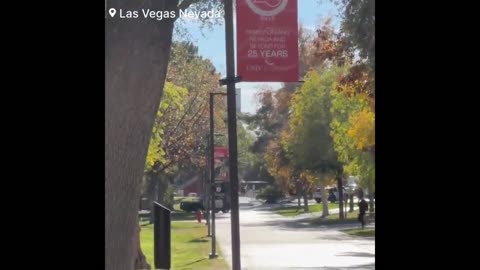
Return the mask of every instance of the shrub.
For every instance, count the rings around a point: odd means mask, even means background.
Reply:
[[[261,199],[266,200],[266,203],[276,203],[279,199],[284,198],[284,194],[277,186],[271,185],[260,190],[260,191],[257,196],[257,199]]]

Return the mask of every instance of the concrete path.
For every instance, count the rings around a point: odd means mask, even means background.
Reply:
[[[353,237],[338,231],[352,225],[338,226],[334,228],[322,226],[312,226],[307,223],[303,223],[297,218],[284,217],[273,213],[266,207],[262,207],[246,198],[240,197],[240,222],[241,256],[242,269],[364,269],[375,269],[375,247],[374,238],[369,239],[358,237]],[[218,214],[216,221],[217,233],[217,238],[220,248],[228,263],[231,267],[231,239],[230,214]]]

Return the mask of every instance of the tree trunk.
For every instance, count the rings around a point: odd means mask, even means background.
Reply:
[[[150,213],[149,220],[149,224],[153,224],[154,220],[153,211],[153,202],[155,201],[156,183],[153,178],[152,176],[153,172],[147,172],[146,175],[146,181],[145,194],[147,198],[147,202]]]
[[[374,212],[374,199],[373,192],[369,192],[369,204],[370,202],[369,212],[372,213]]]
[[[345,194],[344,204],[345,206],[345,212],[344,210],[345,219],[349,218],[348,217],[347,213],[348,211],[347,212],[348,199],[350,196],[350,194]]]
[[[299,183],[297,179],[296,186],[296,193],[298,204],[298,211],[300,211],[301,207],[301,186],[300,181]]]
[[[138,228],[136,236],[136,239],[138,247],[137,256],[136,256],[134,269],[146,269],[150,270],[151,268],[146,259],[146,258],[142,252],[140,246],[140,234],[141,228],[140,226],[136,227]]]
[[[141,183],[145,162],[147,149],[154,121],[159,104],[165,80],[170,51],[174,21],[169,19],[160,20],[138,18],[133,20],[120,19],[118,14],[115,18],[108,17],[105,21],[105,270],[131,270],[135,268],[135,260],[140,250],[138,238],[138,212]],[[154,10],[175,10],[179,0],[162,0],[145,2],[121,0],[110,0],[108,8],[113,8],[127,10],[139,10],[143,8],[150,8]]]
[[[303,189],[304,208],[304,212],[306,213],[309,212],[308,199],[308,195],[305,189],[304,191]]]
[[[174,209],[174,198],[173,185],[171,186],[172,188],[172,192],[170,192],[169,197],[169,201],[167,205],[167,207],[173,211]]]
[[[350,201],[350,207],[349,212],[353,212],[354,210],[354,195],[352,192],[352,195],[351,193],[349,197]]]
[[[339,196],[338,200],[339,204],[339,218],[340,220],[344,219],[344,215],[343,202],[345,194],[344,195],[343,188],[342,178],[341,176],[337,176],[337,187]]]
[[[165,186],[163,177],[159,175],[157,175],[157,188],[156,192],[157,192],[156,196],[157,198],[157,202],[163,205],[164,204],[164,200]]]
[[[328,206],[328,198],[326,190],[325,185],[322,180],[319,184],[321,191],[322,209],[322,217],[325,217],[329,215]]]
[[[150,206],[151,207],[150,218],[149,223],[152,224],[154,223],[154,202],[159,202],[158,191],[159,187],[159,183],[158,179],[154,173],[151,173],[151,177],[152,185],[152,192],[151,196],[152,200]]]

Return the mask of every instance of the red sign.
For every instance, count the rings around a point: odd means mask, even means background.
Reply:
[[[228,167],[226,166],[228,161],[228,148],[224,147],[214,147],[214,179],[217,181],[227,181],[228,175]]]
[[[271,82],[298,82],[299,78],[298,47],[297,0],[236,0],[237,40],[237,75],[240,76],[242,81]]]
[[[228,148],[224,147],[215,147],[214,150],[214,158],[217,159],[224,158],[228,157]]]

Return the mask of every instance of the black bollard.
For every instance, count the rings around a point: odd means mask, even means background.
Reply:
[[[157,202],[154,202],[154,259],[155,269],[170,269],[171,267],[171,210],[165,207]]]

